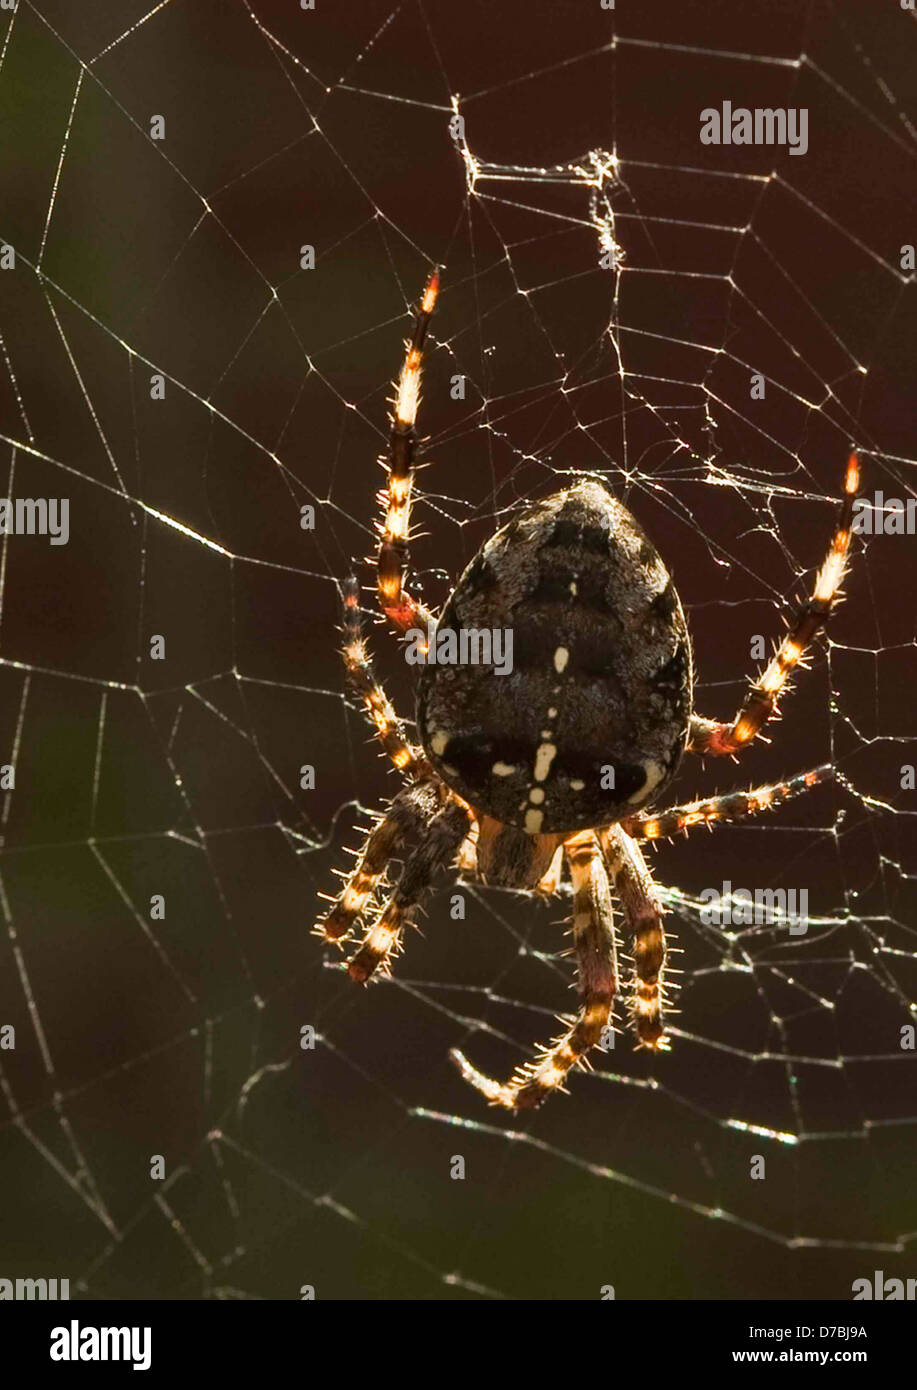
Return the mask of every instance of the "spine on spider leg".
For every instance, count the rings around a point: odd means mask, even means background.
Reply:
[[[383,612],[402,631],[411,626],[423,626],[420,620],[422,611],[402,589],[407,556],[408,534],[416,438],[416,421],[419,399],[423,349],[430,320],[434,310],[439,288],[439,272],[436,268],[428,279],[416,317],[412,337],[408,345],[396,389],[388,455],[382,462],[388,469],[387,489],[379,495],[384,511],[378,557],[378,582]]]

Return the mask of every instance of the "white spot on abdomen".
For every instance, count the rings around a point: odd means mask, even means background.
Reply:
[[[541,782],[545,780],[557,751],[556,746],[549,742],[544,742],[538,746],[535,758],[533,775],[536,782]]]
[[[558,673],[562,673],[566,668],[569,658],[569,652],[567,648],[560,646],[555,650],[553,659],[555,669]]]
[[[540,830],[543,820],[543,811],[535,809],[531,809],[526,812],[524,829],[528,834],[537,834]]]
[[[492,774],[499,777],[504,777],[512,775],[517,769],[517,765],[513,765],[500,761],[493,763],[491,770]]]

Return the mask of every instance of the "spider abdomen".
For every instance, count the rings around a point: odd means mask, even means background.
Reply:
[[[494,665],[428,664],[422,668],[418,691],[418,727],[426,753],[441,777],[477,811],[536,835],[611,824],[654,798],[672,778],[685,747],[692,704],[692,655],[681,604],[665,565],[629,511],[596,482],[584,482],[525,510],[488,540],[458,581],[437,625],[437,631],[511,633],[511,656],[500,675]]]

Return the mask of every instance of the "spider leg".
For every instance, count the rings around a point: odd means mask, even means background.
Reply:
[[[372,901],[377,888],[384,876],[390,859],[401,852],[409,840],[420,835],[440,807],[439,782],[432,778],[410,784],[399,792],[367,837],[357,863],[331,907],[314,929],[315,934],[330,942],[340,942],[349,937],[355,924]]]
[[[456,860],[456,868],[459,876],[474,880],[477,876],[477,844],[480,832],[479,820],[474,819],[468,834],[459,849]]]
[[[637,1038],[637,1047],[663,1051],[668,1045],[663,1024],[663,974],[666,957],[666,941],[663,925],[663,911],[653,879],[639,846],[620,826],[615,825],[600,833],[602,845],[628,927],[634,938],[635,986],[631,1009],[631,1024]]]
[[[550,898],[558,894],[562,879],[564,856],[564,849],[561,844],[556,851],[548,869],[538,881],[533,890],[540,896]]]
[[[695,825],[742,821],[764,810],[773,809],[789,799],[834,776],[832,764],[825,764],[779,783],[731,792],[654,812],[641,812],[620,822],[621,828],[635,840],[642,841],[668,838]]]
[[[687,750],[703,755],[728,756],[736,754],[751,743],[774,712],[780,695],[789,677],[812,640],[829,618],[845,572],[850,540],[854,505],[859,485],[859,465],[856,453],[851,453],[847,466],[841,511],[829,551],[819,571],[812,594],[799,608],[793,623],[781,642],[773,658],[752,686],[731,725],[694,715],[691,720]]]
[[[388,901],[367,931],[362,944],[347,964],[349,975],[358,983],[365,983],[380,966],[385,966],[399,947],[404,927],[412,922],[422,898],[429,890],[439,872],[450,867],[460,846],[468,834],[471,818],[467,808],[457,799],[452,798],[427,826],[420,844],[409,857]]]
[[[563,1084],[574,1065],[584,1062],[587,1054],[600,1040],[610,1020],[617,987],[616,943],[609,882],[596,836],[592,831],[579,834],[567,843],[565,851],[570,867],[574,893],[572,929],[579,976],[580,1010],[563,1035],[547,1048],[541,1058],[518,1069],[510,1081],[503,1084],[480,1073],[459,1050],[449,1052],[464,1078],[491,1103],[512,1110],[534,1108]]]
[[[411,501],[416,443],[415,425],[418,405],[423,347],[429,322],[434,309],[439,287],[439,274],[435,269],[428,279],[416,317],[412,336],[408,343],[397,386],[389,440],[387,489],[379,494],[384,509],[377,563],[378,600],[383,613],[402,634],[413,628],[429,632],[433,619],[429,611],[404,589],[404,576],[407,567]]]
[[[421,749],[409,743],[405,730],[374,671],[360,619],[358,582],[354,576],[350,576],[342,583],[343,605],[342,631],[345,639],[342,650],[349,686],[361,701],[365,712],[386,752],[398,770],[412,777],[431,774],[431,768]]]

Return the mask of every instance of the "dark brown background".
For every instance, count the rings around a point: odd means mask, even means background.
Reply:
[[[858,548],[846,601],[773,736],[738,767],[685,765],[679,798],[790,773],[834,757],[845,780],[756,823],[662,849],[659,878],[688,896],[717,885],[809,887],[810,910],[830,923],[790,949],[751,931],[733,954],[685,908],[672,916],[686,974],[673,1052],[657,1061],[620,1049],[519,1130],[483,1107],[446,1063],[450,1045],[505,1074],[571,1001],[556,909],[476,892],[458,924],[441,892],[391,984],[360,993],[341,979],[308,929],[363,806],[390,795],[393,783],[340,694],[335,583],[370,546],[387,396],[412,303],[432,262],[446,266],[425,384],[426,497],[417,508],[416,582],[432,603],[516,499],[547,494],[566,469],[596,469],[626,498],[673,568],[694,632],[703,710],[725,716],[742,696],[751,633],[778,634],[781,606],[821,557],[850,440],[863,448],[870,488],[913,495],[914,283],[898,271],[898,247],[914,239],[913,20],[893,3],[617,3],[346,3],[171,3],[118,42],[147,3],[21,3],[0,73],[1,235],[18,250],[17,271],[0,276],[2,331],[28,422],[0,369],[0,428],[12,451],[9,495],[71,497],[71,543],[8,542],[0,635],[0,748],[20,744],[3,829],[0,1019],[17,1025],[17,1051],[2,1054],[2,1274],[67,1275],[89,1297],[297,1296],[437,1299],[476,1295],[461,1279],[515,1298],[595,1298],[611,1282],[620,1298],[847,1297],[855,1276],[917,1273],[897,1237],[917,1227],[912,1176],[917,1087],[897,1040],[914,992],[914,795],[900,790],[899,767],[914,760],[914,537],[885,537]],[[455,92],[479,161],[548,169],[616,148],[624,183],[611,195],[627,265],[616,302],[575,180],[480,181],[472,198],[446,124]],[[722,102],[809,108],[809,154],[699,145],[698,112]],[[410,680],[395,646],[374,629],[377,661],[401,710],[411,711]],[[801,1134],[793,1147],[734,1129],[730,1119]],[[616,322],[631,394],[624,401],[606,328]],[[232,560],[155,519],[153,508],[229,551]],[[765,402],[749,401],[749,370],[772,379]],[[153,368],[169,376],[165,402],[148,399]],[[166,1190],[148,1178],[153,1153],[167,1158]],[[296,1047],[304,1023],[324,1037],[315,1053]],[[166,635],[167,661],[148,660],[149,634]],[[298,767],[316,765],[317,790],[298,791]],[[317,246],[317,270],[298,271],[301,244]],[[314,535],[297,525],[304,502],[319,509]],[[166,895],[166,921],[148,924],[153,893]],[[747,1177],[752,1153],[767,1156],[766,1182]],[[166,141],[150,144],[150,115],[166,116]],[[467,401],[449,399],[453,373],[468,376]],[[466,1156],[467,1180],[449,1181],[452,1154]],[[84,74],[61,161],[81,61]]]

